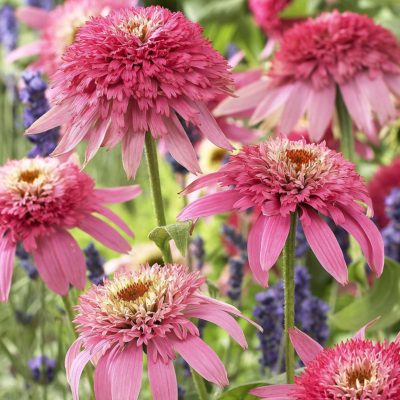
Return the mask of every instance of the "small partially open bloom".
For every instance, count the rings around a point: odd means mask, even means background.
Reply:
[[[133,234],[129,227],[116,215],[104,206],[106,204],[123,202],[134,198],[140,193],[140,187],[134,186],[105,189],[95,189],[93,179],[81,171],[78,165],[70,161],[61,164],[57,159],[36,158],[7,162],[0,170],[0,301],[7,301],[11,284],[14,258],[18,242],[21,242],[25,250],[33,255],[35,264],[41,277],[50,289],[61,295],[67,295],[70,283],[83,290],[86,282],[86,266],[84,254],[68,230],[74,228],[78,228],[116,252],[129,252],[130,244],[113,228],[93,214],[96,213],[108,219],[129,235]]]
[[[18,8],[16,13],[19,20],[30,27],[38,30],[40,34],[40,40],[18,48],[7,57],[8,62],[12,62],[18,59],[30,56],[38,56],[38,59],[30,66],[51,75],[56,71],[61,61],[61,57],[66,49],[74,40],[78,29],[88,21],[91,16],[102,15],[107,15],[112,9],[116,9],[124,7],[128,4],[135,5],[137,1],[123,0],[66,0],[63,4],[58,6],[52,10],[46,10],[42,8],[34,6],[23,6]]]
[[[68,351],[66,358],[67,377],[71,386],[74,400],[79,399],[78,390],[79,380],[84,366],[91,360],[96,363],[94,386],[96,398],[111,400],[124,399],[137,400],[142,382],[143,356],[146,351],[148,376],[154,400],[178,400],[177,384],[173,361],[177,353],[195,370],[205,379],[222,387],[228,384],[227,371],[217,355],[199,336],[199,328],[189,319],[197,318],[211,322],[225,329],[243,348],[247,347],[246,340],[239,325],[232,316],[243,316],[236,308],[202,294],[199,289],[205,280],[198,272],[189,273],[186,267],[179,265],[167,265],[163,267],[156,264],[143,266],[140,270],[123,274],[116,274],[113,281],[106,280],[103,286],[94,286],[85,294],[81,296],[75,321],[80,335]]]
[[[290,332],[290,338],[299,356],[305,365],[305,370],[301,375],[295,378],[295,384],[272,385],[253,389],[250,393],[265,400],[351,400],[355,399],[370,400],[396,400],[400,398],[400,334],[392,344],[385,341],[381,343],[366,340],[364,336],[365,328],[362,328],[354,337],[331,348],[324,349],[311,338],[299,330],[295,329]]]
[[[199,172],[197,156],[177,115],[198,127],[203,134],[216,145],[228,149],[232,148],[208,109],[206,104],[218,95],[231,92],[232,82],[226,61],[202,35],[202,28],[197,24],[189,21],[180,13],[175,13],[158,6],[145,8],[129,8],[115,11],[104,17],[95,17],[79,30],[74,43],[69,47],[63,57],[63,62],[53,78],[53,108],[26,131],[32,134],[66,123],[65,132],[54,154],[58,155],[69,153],[84,139],[88,142],[86,160],[90,160],[101,146],[111,148],[122,141],[122,155],[124,167],[129,177],[134,176],[141,159],[146,131],[150,131],[154,138],[164,138],[167,149],[178,162],[193,173]]]
[[[276,54],[266,78],[237,91],[237,98],[227,99],[220,104],[214,112],[218,116],[228,113],[250,110],[254,111],[250,121],[255,124],[264,120],[271,124],[281,121],[279,127],[284,134],[288,134],[303,115],[307,114],[310,134],[313,141],[320,141],[333,116],[336,97],[340,94],[357,128],[364,132],[373,143],[377,141],[375,115],[379,124],[383,125],[396,116],[396,111],[390,94],[400,97],[400,45],[395,36],[388,30],[378,25],[369,17],[349,12],[341,13],[334,11],[295,25],[283,35],[280,48]]]
[[[184,192],[189,193],[201,188],[218,184],[226,190],[204,196],[188,205],[180,214],[178,218],[184,220],[208,216],[233,210],[243,211],[252,207],[259,216],[248,235],[248,251],[249,263],[255,277],[264,286],[268,280],[268,272],[278,259],[287,238],[290,227],[291,213],[298,212],[305,236],[311,248],[322,265],[339,283],[346,284],[348,275],[347,268],[342,251],[335,236],[322,216],[328,217],[351,234],[358,241],[371,268],[379,276],[383,269],[383,243],[381,235],[375,225],[364,213],[363,204],[371,209],[371,203],[366,186],[356,171],[354,165],[343,158],[341,154],[329,149],[323,144],[308,144],[304,141],[291,141],[287,139],[278,138],[269,140],[259,145],[244,147],[238,154],[232,155],[227,163],[216,172],[199,178],[187,187]]]

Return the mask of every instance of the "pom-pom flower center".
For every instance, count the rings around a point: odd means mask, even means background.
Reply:
[[[117,293],[117,297],[121,300],[131,302],[133,302],[144,296],[148,291],[150,286],[150,283],[146,282],[139,282],[137,283],[131,283],[127,285],[127,286],[123,288]]]
[[[295,164],[295,166],[296,170],[300,170],[302,166],[312,162],[315,161],[316,157],[312,152],[306,150],[300,149],[290,149],[286,150],[286,156],[289,161],[293,164]]]

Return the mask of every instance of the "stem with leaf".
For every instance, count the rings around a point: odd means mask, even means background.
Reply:
[[[336,107],[338,118],[340,133],[341,137],[340,148],[342,153],[346,159],[352,162],[354,161],[354,153],[355,149],[353,131],[353,126],[351,117],[344,102],[343,98],[339,90],[337,90],[336,103]]]

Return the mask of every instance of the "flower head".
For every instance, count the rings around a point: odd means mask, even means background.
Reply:
[[[343,284],[347,282],[347,268],[342,251],[333,233],[320,214],[328,217],[355,237],[362,249],[371,268],[380,276],[383,268],[383,245],[382,238],[373,222],[365,215],[361,202],[370,207],[371,203],[366,187],[352,164],[344,159],[341,154],[329,149],[323,144],[308,144],[303,141],[291,141],[279,138],[269,140],[259,145],[245,147],[237,154],[231,156],[228,162],[217,172],[199,178],[185,189],[186,193],[217,183],[226,190],[205,196],[188,205],[179,216],[180,220],[202,217],[233,210],[242,211],[254,207],[259,216],[249,234],[248,243],[249,263],[257,280],[263,284],[267,283],[269,269],[275,264],[285,243],[290,227],[291,213],[298,212],[304,233],[311,248],[323,267],[337,280]]]
[[[116,275],[113,281],[106,280],[103,286],[94,286],[85,294],[81,296],[75,321],[80,336],[71,347],[67,355],[66,362],[67,376],[72,389],[74,400],[78,399],[78,383],[81,372],[85,364],[91,359],[97,359],[94,388],[97,395],[102,392],[110,400],[121,398],[121,393],[133,400],[138,398],[140,389],[143,364],[143,351],[147,354],[148,374],[154,400],[177,400],[177,385],[173,362],[176,351],[193,368],[206,379],[224,387],[228,382],[224,366],[212,349],[199,336],[199,329],[189,318],[198,318],[212,322],[224,328],[241,346],[246,347],[246,340],[240,327],[230,314],[241,317],[240,312],[232,306],[207,297],[198,290],[205,280],[196,272],[189,273],[186,267],[178,265],[164,265],[142,266],[138,271]],[[83,346],[84,350],[79,355],[79,349]]]
[[[66,0],[64,4],[58,6],[52,10],[47,7],[42,7],[32,4],[17,8],[17,16],[19,20],[32,28],[39,30],[40,34],[40,40],[18,48],[7,57],[8,62],[12,62],[20,58],[35,55],[39,56],[38,60],[34,62],[33,67],[37,68],[51,76],[57,69],[61,61],[63,54],[68,46],[72,44],[79,28],[87,22],[92,16],[101,15],[107,15],[111,10],[126,7],[127,2],[124,0]],[[129,3],[133,5],[137,3],[134,1]]]
[[[351,116],[357,127],[365,133],[371,141],[376,141],[375,114],[381,126],[397,115],[391,97],[391,92],[400,98],[400,45],[395,36],[388,30],[376,24],[367,16],[348,12],[342,13],[335,11],[295,25],[283,35],[280,48],[275,56],[270,70],[266,79],[250,85],[238,91],[238,98],[225,100],[217,107],[216,116],[235,111],[254,110],[251,122],[257,123],[265,119],[271,123],[280,116],[280,130],[287,135],[306,112],[308,117],[310,134],[313,141],[320,141],[332,118],[336,96],[340,93]]]
[[[34,261],[40,275],[50,289],[62,295],[67,294],[70,283],[80,288],[85,287],[86,277],[85,258],[77,243],[67,231],[73,228],[79,228],[108,247],[119,252],[128,252],[131,246],[119,233],[92,213],[97,213],[107,218],[131,236],[132,232],[122,220],[104,206],[108,203],[115,203],[130,200],[140,193],[139,187],[135,186],[107,189],[95,189],[93,179],[81,171],[78,165],[70,161],[61,164],[57,159],[37,158],[10,161],[0,168],[0,252],[0,269],[4,271],[0,281],[0,300],[7,300],[10,288],[14,256],[18,242],[22,242],[25,251],[32,253]]]
[[[27,130],[31,134],[68,122],[63,138],[55,151],[56,155],[71,152],[83,138],[89,142],[85,158],[91,159],[101,145],[111,149],[121,140],[124,167],[129,176],[134,176],[140,161],[144,144],[145,132],[150,131],[154,138],[164,138],[167,149],[178,162],[192,172],[199,172],[198,161],[192,145],[178,118],[178,114],[186,121],[198,126],[205,136],[220,147],[232,148],[207,108],[206,103],[221,93],[230,93],[231,81],[227,63],[203,36],[199,25],[189,21],[182,15],[157,6],[145,8],[129,8],[113,12],[105,17],[94,17],[78,31],[75,41],[66,51],[62,63],[53,80],[54,107]]]
[[[264,399],[301,400],[323,400],[328,399],[332,400],[353,399],[376,400],[394,400],[400,398],[400,343],[399,338],[391,344],[385,341],[381,343],[375,343],[364,338],[363,328],[354,338],[330,348],[324,349],[312,339],[295,328],[290,334],[292,342],[300,357],[306,366],[304,372],[295,379],[295,385],[275,385],[254,389],[251,393]]]

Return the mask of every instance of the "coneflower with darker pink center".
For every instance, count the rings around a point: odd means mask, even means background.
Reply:
[[[17,243],[21,242],[27,252],[32,253],[36,266],[41,277],[50,289],[61,295],[67,295],[70,283],[83,290],[86,282],[86,268],[85,257],[75,240],[67,230],[74,228],[79,228],[116,252],[129,252],[130,244],[113,228],[93,214],[96,213],[106,218],[122,229],[127,235],[134,235],[129,227],[116,215],[110,210],[104,204],[123,202],[134,198],[140,194],[140,187],[133,186],[105,189],[95,189],[93,179],[81,171],[75,163],[69,161],[62,163],[55,159],[36,158],[10,161],[0,168],[0,301],[7,301],[12,279],[13,264]]]
[[[295,378],[295,384],[279,385],[274,385],[258,388],[251,391],[252,394],[266,400],[278,399],[283,400],[394,400],[400,399],[400,336],[392,343],[385,342],[377,343],[365,339],[364,335],[365,327],[354,336],[354,337],[331,348],[324,349],[315,341],[297,329],[292,330],[290,334],[293,345],[305,365],[305,370],[301,375]]]
[[[356,126],[366,134],[371,141],[377,141],[375,117],[381,126],[397,115],[390,94],[400,97],[400,45],[395,36],[388,30],[376,24],[367,16],[348,12],[342,13],[335,11],[298,24],[283,34],[280,48],[274,58],[272,66],[265,79],[250,85],[237,92],[238,98],[225,100],[214,110],[217,116],[248,110],[254,110],[250,123],[255,124],[265,120],[272,124],[280,120],[280,130],[287,135],[306,112],[309,122],[309,130],[313,141],[320,141],[334,113],[335,101],[339,92]]]
[[[22,6],[17,9],[16,14],[20,21],[23,22],[30,27],[38,30],[40,34],[40,40],[18,48],[9,54],[7,58],[7,62],[13,62],[21,58],[32,56],[38,56],[38,58],[31,66],[31,68],[37,68],[51,76],[57,69],[61,61],[62,55],[66,49],[74,40],[78,29],[88,21],[91,16],[101,15],[106,16],[112,9],[120,9],[130,4],[132,6],[138,2],[132,0],[68,0],[66,2],[49,11],[38,7],[30,6]]]
[[[248,241],[248,253],[250,266],[256,279],[263,285],[267,285],[269,269],[276,263],[286,241],[290,229],[291,213],[298,212],[307,241],[321,264],[339,283],[346,284],[348,275],[347,268],[342,251],[333,233],[321,215],[328,217],[351,234],[358,241],[371,268],[378,276],[382,273],[384,259],[382,238],[376,226],[364,213],[363,204],[371,209],[371,203],[366,186],[356,171],[354,165],[343,158],[341,154],[329,149],[323,144],[308,144],[304,141],[291,141],[287,139],[278,138],[269,140],[259,145],[245,147],[237,154],[231,156],[228,162],[219,171],[199,178],[186,188],[184,192],[189,193],[208,186],[218,184],[226,190],[205,196],[188,205],[177,217],[182,220],[204,217],[233,210],[243,211],[253,207],[259,216],[249,234]]]
[[[247,347],[246,340],[240,326],[231,315],[244,317],[235,307],[205,296],[199,289],[205,280],[198,272],[189,273],[186,267],[179,265],[164,265],[142,266],[138,271],[116,275],[113,281],[106,280],[103,287],[94,285],[86,294],[81,296],[75,321],[80,335],[68,351],[66,358],[67,377],[71,386],[74,400],[79,398],[78,390],[79,380],[84,366],[92,359],[96,364],[94,387],[96,398],[109,400],[124,399],[137,400],[142,382],[143,352],[147,353],[147,366],[150,385],[154,400],[178,400],[177,383],[173,363],[177,352],[195,370],[205,379],[222,387],[228,384],[227,374],[224,366],[216,354],[199,336],[198,327],[189,319],[198,318],[218,325],[227,331],[243,348]]]
[[[101,146],[112,148],[122,140],[122,156],[125,169],[129,177],[134,176],[140,161],[146,132],[150,131],[154,138],[164,138],[168,150],[179,163],[192,172],[200,172],[196,154],[178,118],[178,114],[185,120],[197,126],[206,137],[219,147],[232,148],[205,104],[222,93],[231,93],[232,81],[226,61],[202,35],[202,28],[197,24],[189,21],[180,13],[173,13],[166,9],[157,6],[145,8],[129,8],[113,12],[106,17],[95,17],[78,31],[75,41],[66,51],[62,63],[53,80],[53,108],[26,131],[32,134],[66,123],[65,133],[54,153],[58,155],[71,152],[83,139],[88,142],[85,160],[90,160]]]

